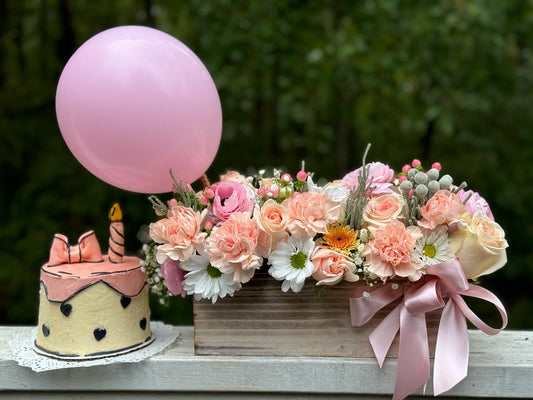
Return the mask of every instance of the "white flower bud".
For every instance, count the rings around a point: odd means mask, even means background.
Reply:
[[[407,192],[412,189],[412,185],[413,186],[411,182],[407,180],[406,180],[402,182],[401,181],[399,188],[400,186],[400,190]]]
[[[438,179],[440,174],[438,169],[432,168],[427,173],[429,179],[432,180],[436,180]]]
[[[420,184],[425,184],[428,180],[428,176],[423,172],[418,172],[414,177],[414,179],[415,183]]]
[[[417,186],[416,187],[414,191],[415,192],[417,196],[422,197],[426,196],[428,192],[428,187],[425,185],[421,184]]]
[[[445,175],[439,180],[440,188],[443,189],[449,189],[449,188],[453,182],[453,180],[451,176],[449,175]]]

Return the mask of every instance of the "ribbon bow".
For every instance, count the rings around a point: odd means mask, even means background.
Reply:
[[[494,335],[501,331],[507,324],[507,316],[504,306],[494,294],[484,288],[468,283],[458,259],[453,259],[436,265],[428,266],[425,276],[419,281],[411,285],[400,285],[393,283],[388,283],[373,289],[366,286],[355,290],[350,294],[350,306],[351,322],[353,326],[361,326],[371,319],[377,311],[403,296],[403,300],[386,316],[370,335],[369,339],[379,365],[381,368],[388,351],[399,330],[399,347],[397,371],[393,400],[404,398],[426,383],[430,377],[429,349],[425,313],[443,308],[438,331],[435,352],[433,378],[434,394],[437,395],[450,389],[467,376],[469,349],[468,335],[466,319],[470,320],[474,325],[487,334]],[[462,296],[475,297],[492,303],[498,310],[502,319],[502,327],[498,329],[487,326],[467,305]]]
[[[61,234],[55,234],[50,251],[50,256],[48,265],[52,267],[68,263],[68,264],[86,262],[99,262],[103,261],[100,247],[95,234],[93,231],[89,231],[80,236],[76,245],[70,245],[66,236]]]

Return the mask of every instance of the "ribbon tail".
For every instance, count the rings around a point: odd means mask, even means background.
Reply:
[[[385,358],[400,327],[400,310],[402,305],[400,304],[391,311],[372,332],[369,336],[369,340],[380,368],[382,368]]]
[[[467,376],[469,352],[469,344],[466,318],[453,300],[451,298],[447,303],[442,312],[436,344],[434,364],[433,380],[434,394],[435,396],[447,391],[453,387]]]
[[[395,387],[393,396],[393,400],[403,399],[425,384],[430,379],[430,372],[429,349],[426,322],[424,313],[414,314],[410,314],[406,308],[402,307],[400,314],[400,334],[397,373]]]

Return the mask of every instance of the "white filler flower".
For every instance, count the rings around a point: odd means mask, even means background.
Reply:
[[[313,273],[314,267],[310,260],[310,256],[315,247],[313,240],[307,236],[292,236],[286,241],[280,242],[268,258],[268,264],[272,266],[269,268],[268,273],[277,280],[283,280],[281,290],[286,293],[290,288],[293,292],[299,292],[302,288],[307,277]]]
[[[214,304],[219,297],[223,298],[227,295],[231,296],[242,287],[241,283],[233,281],[233,273],[228,274],[224,274],[218,269],[212,266],[207,257],[195,254],[187,261],[180,264],[181,268],[188,271],[183,282],[183,286],[186,291],[193,294],[196,300],[205,298],[211,300]]]

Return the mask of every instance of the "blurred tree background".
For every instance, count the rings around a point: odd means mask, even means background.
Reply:
[[[113,201],[120,201],[126,217],[127,247],[132,253],[142,246],[135,235],[142,225],[155,219],[146,195],[123,192],[100,181],[84,169],[69,152],[58,130],[54,107],[56,85],[63,66],[81,43],[109,27],[132,24],[156,27],[180,39],[202,59],[217,85],[223,106],[224,126],[220,150],[208,173],[212,180],[229,168],[247,172],[250,167],[278,166],[296,173],[302,159],[319,178],[336,179],[359,166],[365,144],[373,143],[368,161],[381,160],[396,169],[416,157],[426,165],[439,160],[445,171],[480,193],[490,202],[497,221],[504,227],[510,244],[507,267],[481,280],[484,286],[495,292],[508,307],[511,329],[533,329],[533,274],[532,225],[528,208],[533,202],[532,186],[526,182],[533,172],[533,57],[532,50],[533,2],[528,0],[352,1],[260,1],[58,0],[1,0],[0,5],[0,167],[3,188],[0,197],[0,324],[36,324],[39,267],[47,258],[52,235],[61,231],[73,240],[92,227],[102,242],[108,233],[107,213]],[[153,318],[175,323],[192,323],[191,300],[175,299],[168,310],[153,303]]]

